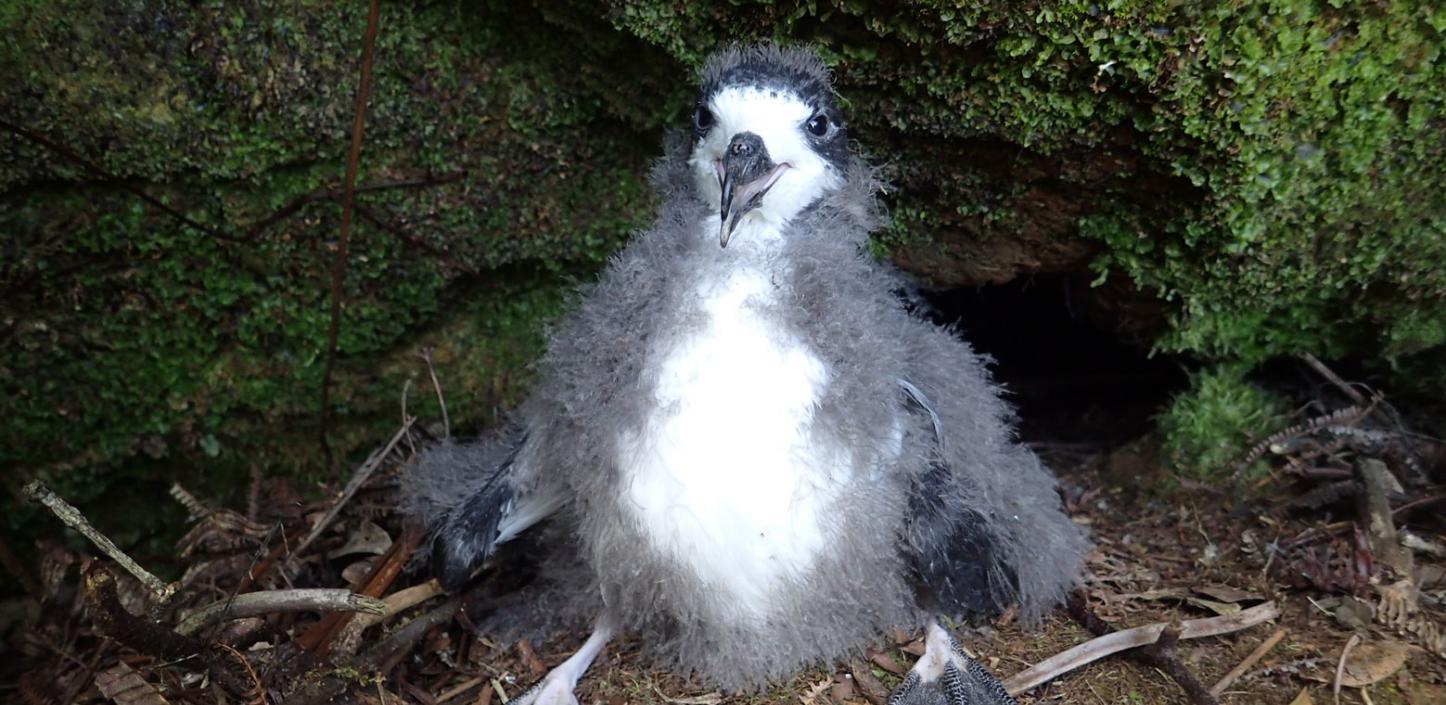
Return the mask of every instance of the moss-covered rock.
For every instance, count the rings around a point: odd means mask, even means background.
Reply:
[[[44,136],[101,168],[108,178],[14,132],[0,133],[0,226],[6,234],[0,274],[4,328],[1,463],[54,469],[142,456],[192,455],[214,465],[259,462],[293,469],[318,467],[317,408],[329,319],[329,273],[338,239],[338,191],[351,120],[365,4],[135,2],[122,9],[86,3],[12,3],[2,10],[5,120]],[[606,64],[581,42],[537,52],[567,34],[528,5],[493,3],[483,6],[385,7],[363,150],[359,217],[350,243],[336,385],[340,448],[374,442],[380,427],[398,422],[397,398],[405,378],[427,379],[417,349],[430,344],[460,420],[475,423],[513,398],[539,345],[541,324],[557,313],[569,273],[595,269],[650,208],[640,177],[656,149],[656,117],[634,107],[646,104],[620,90],[604,95],[578,66]],[[126,191],[136,184],[203,226],[190,227]],[[435,411],[432,393],[415,394],[413,411]]]
[[[1158,343],[1165,349],[1249,360],[1298,351],[1406,355],[1446,343],[1446,187],[1440,163],[1446,155],[1446,62],[1441,58],[1446,11],[1430,3],[1377,4],[1311,1],[1187,3],[1153,1],[1032,0],[988,3],[740,3],[725,10],[660,2],[615,4],[614,22],[692,64],[707,50],[696,37],[811,38],[831,56],[863,143],[897,163],[899,259],[942,283],[982,283],[1042,269],[1077,269],[1087,260],[1100,277],[1121,277],[1174,303],[1175,321]]]
[[[651,210],[643,175],[665,128],[688,112],[687,71],[720,42],[766,38],[815,42],[833,66],[858,138],[886,167],[893,225],[876,244],[904,267],[939,285],[983,284],[1048,270],[1106,281],[1100,301],[1146,296],[1164,300],[1170,322],[1152,333],[1159,348],[1245,364],[1292,351],[1373,356],[1416,371],[1446,343],[1446,216],[1442,212],[1446,11],[1427,3],[1080,1],[758,3],[538,3],[494,1],[384,5],[360,181],[366,186],[350,248],[336,392],[343,451],[374,441],[396,422],[402,380],[426,381],[417,349],[432,344],[459,423],[473,424],[512,398],[568,280],[594,270]],[[107,179],[12,131],[0,131],[1,285],[0,462],[47,470],[155,456],[293,468],[318,468],[315,419],[328,321],[328,269],[337,245],[337,191],[349,134],[365,4],[135,0],[117,5],[0,0],[0,116],[101,166]],[[138,186],[204,226],[195,229],[135,198]]]

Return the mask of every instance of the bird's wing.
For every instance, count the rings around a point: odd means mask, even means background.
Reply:
[[[925,393],[907,379],[900,378],[899,382],[906,404],[915,413],[927,414],[931,425],[933,448],[924,455],[928,460],[922,471],[911,475],[908,496],[907,543],[920,584],[920,597],[927,606],[952,615],[993,615],[1014,600],[1014,576],[997,547],[998,540],[991,529],[991,524],[970,499],[970,491],[949,466],[939,412]]]
[[[554,513],[563,503],[564,495],[559,489],[526,481],[530,474],[522,455],[528,436],[515,429],[477,442],[465,444],[443,443],[420,454],[416,466],[408,476],[403,508],[432,527],[432,564],[439,583],[449,591],[462,587],[480,563],[495,552],[497,547]]]

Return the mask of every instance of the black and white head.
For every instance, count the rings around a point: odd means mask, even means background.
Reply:
[[[843,181],[849,157],[846,134],[824,64],[810,51],[767,45],[726,50],[714,56],[705,68],[693,116],[694,143],[689,162],[701,198],[719,208],[719,244],[726,247],[730,237],[745,220],[775,231]]]

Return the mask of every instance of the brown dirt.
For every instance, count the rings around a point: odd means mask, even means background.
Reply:
[[[1226,586],[1253,597],[1226,596],[1244,605],[1276,599],[1283,615],[1276,621],[1229,635],[1180,642],[1177,657],[1208,687],[1281,627],[1286,636],[1220,698],[1225,705],[1293,703],[1304,689],[1316,703],[1331,702],[1330,683],[1342,650],[1353,633],[1360,633],[1362,655],[1373,645],[1415,639],[1372,623],[1353,631],[1329,613],[1349,593],[1373,603],[1385,570],[1350,542],[1349,524],[1320,540],[1301,541],[1328,526],[1325,509],[1297,515],[1282,510],[1283,500],[1300,492],[1281,479],[1258,484],[1268,494],[1245,504],[1205,489],[1161,489],[1179,484],[1164,476],[1148,447],[1135,446],[1086,458],[1072,445],[1073,464],[1054,458],[1055,467],[1077,466],[1062,475],[1072,513],[1095,537],[1085,595],[1095,614],[1117,628],[1214,616],[1198,588]],[[0,690],[33,705],[67,702],[159,705],[158,701],[103,694],[95,684],[123,677],[127,667],[167,702],[280,702],[301,683],[340,702],[490,705],[515,694],[578,647],[583,634],[559,634],[541,644],[503,643],[471,633],[464,616],[442,621],[405,649],[373,666],[350,665],[340,639],[330,641],[331,662],[311,658],[318,650],[297,648],[326,634],[313,614],[266,616],[209,638],[236,647],[235,656],[175,660],[162,658],[162,650],[102,638],[77,577],[88,556],[56,546],[29,582],[45,590],[43,605],[15,597],[0,614],[6,652],[20,655],[0,663]],[[211,571],[191,581],[176,601],[190,607],[226,597],[257,571],[256,588],[340,586],[365,574],[367,564],[328,556],[371,520],[399,536],[384,472],[346,506],[335,524],[283,577],[255,562],[277,546],[267,526],[299,527],[328,507],[328,502],[304,503],[286,480],[273,480],[253,494],[250,524],[233,512],[190,535],[188,556],[171,558],[183,566],[211,562]],[[584,679],[579,694],[582,703],[700,705],[781,703],[878,705],[919,653],[917,634],[882,635],[878,646],[851,663],[810,670],[756,695],[720,695],[700,684],[650,668],[635,639],[614,643]],[[1019,697],[1020,703],[1103,704],[1188,703],[1179,686],[1158,670],[1116,656],[1090,664]],[[961,641],[1002,678],[1089,639],[1089,634],[1060,609],[1036,629],[1025,629],[1009,617],[960,629]],[[1446,659],[1416,648],[1401,667],[1363,690],[1345,688],[1340,702],[1415,705],[1446,702]],[[1396,518],[1430,541],[1442,542],[1440,502],[1405,511]],[[361,649],[374,645],[440,604],[437,597],[366,633]],[[215,671],[243,655],[249,663],[229,682]],[[424,576],[405,576],[383,591],[392,595]],[[1440,582],[1427,593],[1441,595]]]

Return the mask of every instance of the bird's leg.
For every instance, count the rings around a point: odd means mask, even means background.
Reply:
[[[889,696],[888,705],[1018,705],[996,678],[975,661],[966,655],[947,631],[932,619],[926,630],[926,650],[897,689]]]
[[[578,705],[574,691],[579,680],[602,650],[615,631],[610,620],[604,618],[599,620],[592,633],[577,652],[546,674],[541,680],[509,702],[509,705]]]

